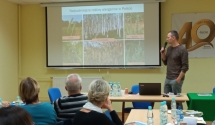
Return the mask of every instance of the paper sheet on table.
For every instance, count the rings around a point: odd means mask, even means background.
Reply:
[[[203,124],[207,124],[206,123],[203,118],[204,117],[192,117],[197,119],[197,123]],[[187,118],[186,116],[185,118]]]
[[[123,125],[145,125],[147,124],[142,122],[137,121],[133,122],[126,123]]]

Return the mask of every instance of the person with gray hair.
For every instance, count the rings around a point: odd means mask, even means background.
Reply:
[[[79,112],[77,112],[74,118],[73,123],[75,125],[116,125],[123,125],[122,121],[119,118],[117,114],[113,108],[111,102],[108,98],[110,90],[110,86],[107,81],[101,80],[95,80],[89,85],[88,96],[88,101]],[[111,121],[106,115],[102,113],[102,109],[100,108],[102,108],[108,109],[109,113],[110,111]]]
[[[87,101],[88,98],[87,95],[83,94],[81,94],[81,90],[82,88],[81,84],[82,80],[80,76],[81,75],[75,74],[70,74],[69,76],[68,74],[65,84],[65,88],[68,94],[68,96],[65,96],[57,99],[54,103],[54,108],[57,114],[58,120],[62,120],[73,119],[73,118],[77,111],[79,111]]]
[[[81,84],[82,80],[80,76],[81,75],[75,74],[71,74],[67,76],[66,82],[65,85],[66,83],[65,89],[67,90],[68,94],[68,95],[72,95],[75,94],[80,93],[80,92],[82,88]]]

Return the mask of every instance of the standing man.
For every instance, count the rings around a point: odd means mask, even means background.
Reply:
[[[184,81],[185,75],[189,68],[188,59],[188,53],[185,47],[179,44],[178,40],[179,38],[178,32],[174,30],[170,31],[169,31],[167,35],[167,41],[171,46],[168,47],[167,52],[166,52],[164,47],[162,47],[160,51],[162,58],[163,63],[167,66],[167,70],[165,82],[164,89],[164,93],[168,93],[171,92],[177,94],[177,93],[181,93],[181,89]],[[169,105],[168,108],[170,108]]]

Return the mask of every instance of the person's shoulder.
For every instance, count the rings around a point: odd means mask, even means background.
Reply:
[[[69,98],[75,99],[79,98],[84,99],[88,99],[88,96],[85,94],[78,94],[74,95],[71,95],[63,99],[71,99]]]
[[[50,104],[52,103],[46,102],[42,102],[37,105],[39,105],[46,108],[52,108],[54,107]]]
[[[88,97],[86,95],[78,94],[76,95],[72,95],[64,97],[58,98],[58,99],[54,101],[54,107],[62,107],[60,108],[64,107],[63,104],[67,103],[66,107],[67,106],[68,108],[68,103],[71,103],[76,102],[76,104],[84,104],[88,101]],[[73,107],[72,105],[74,104],[69,104]]]
[[[96,117],[99,118],[103,119],[107,117],[104,113],[100,113],[95,111],[91,111],[90,114],[91,115]]]
[[[100,115],[101,114],[103,113],[94,112],[96,111],[91,111],[87,113],[85,112],[79,111],[77,112],[76,113],[75,118],[80,117],[84,117],[85,116],[93,118],[93,117],[98,118]]]
[[[79,94],[82,96],[87,96],[87,94]]]
[[[186,50],[186,47],[184,45],[180,44],[179,47],[180,49],[185,50]]]
[[[80,94],[81,97],[89,98],[88,97],[86,94]]]
[[[40,102],[42,103],[32,104],[20,106],[23,108],[27,110],[30,109],[28,110],[32,109],[36,109],[34,108],[39,109],[45,109],[43,110],[47,109],[45,110],[53,109],[53,107],[50,103],[46,102]]]
[[[28,109],[29,107],[29,105],[21,105],[20,107],[24,109]]]
[[[187,49],[184,45],[180,44],[179,47],[178,47],[180,52],[186,52],[187,53],[188,52]]]
[[[75,96],[80,96],[87,97],[87,95],[85,94],[78,94]]]

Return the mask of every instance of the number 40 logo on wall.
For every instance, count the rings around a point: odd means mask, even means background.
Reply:
[[[214,22],[208,19],[202,19],[198,21],[192,26],[192,22],[186,22],[183,26],[179,32],[179,43],[181,44],[185,44],[188,51],[189,52],[198,49],[200,47],[205,45],[209,45],[214,48],[213,44],[211,43],[215,36],[215,26]],[[192,44],[192,40],[195,44],[193,46]]]

